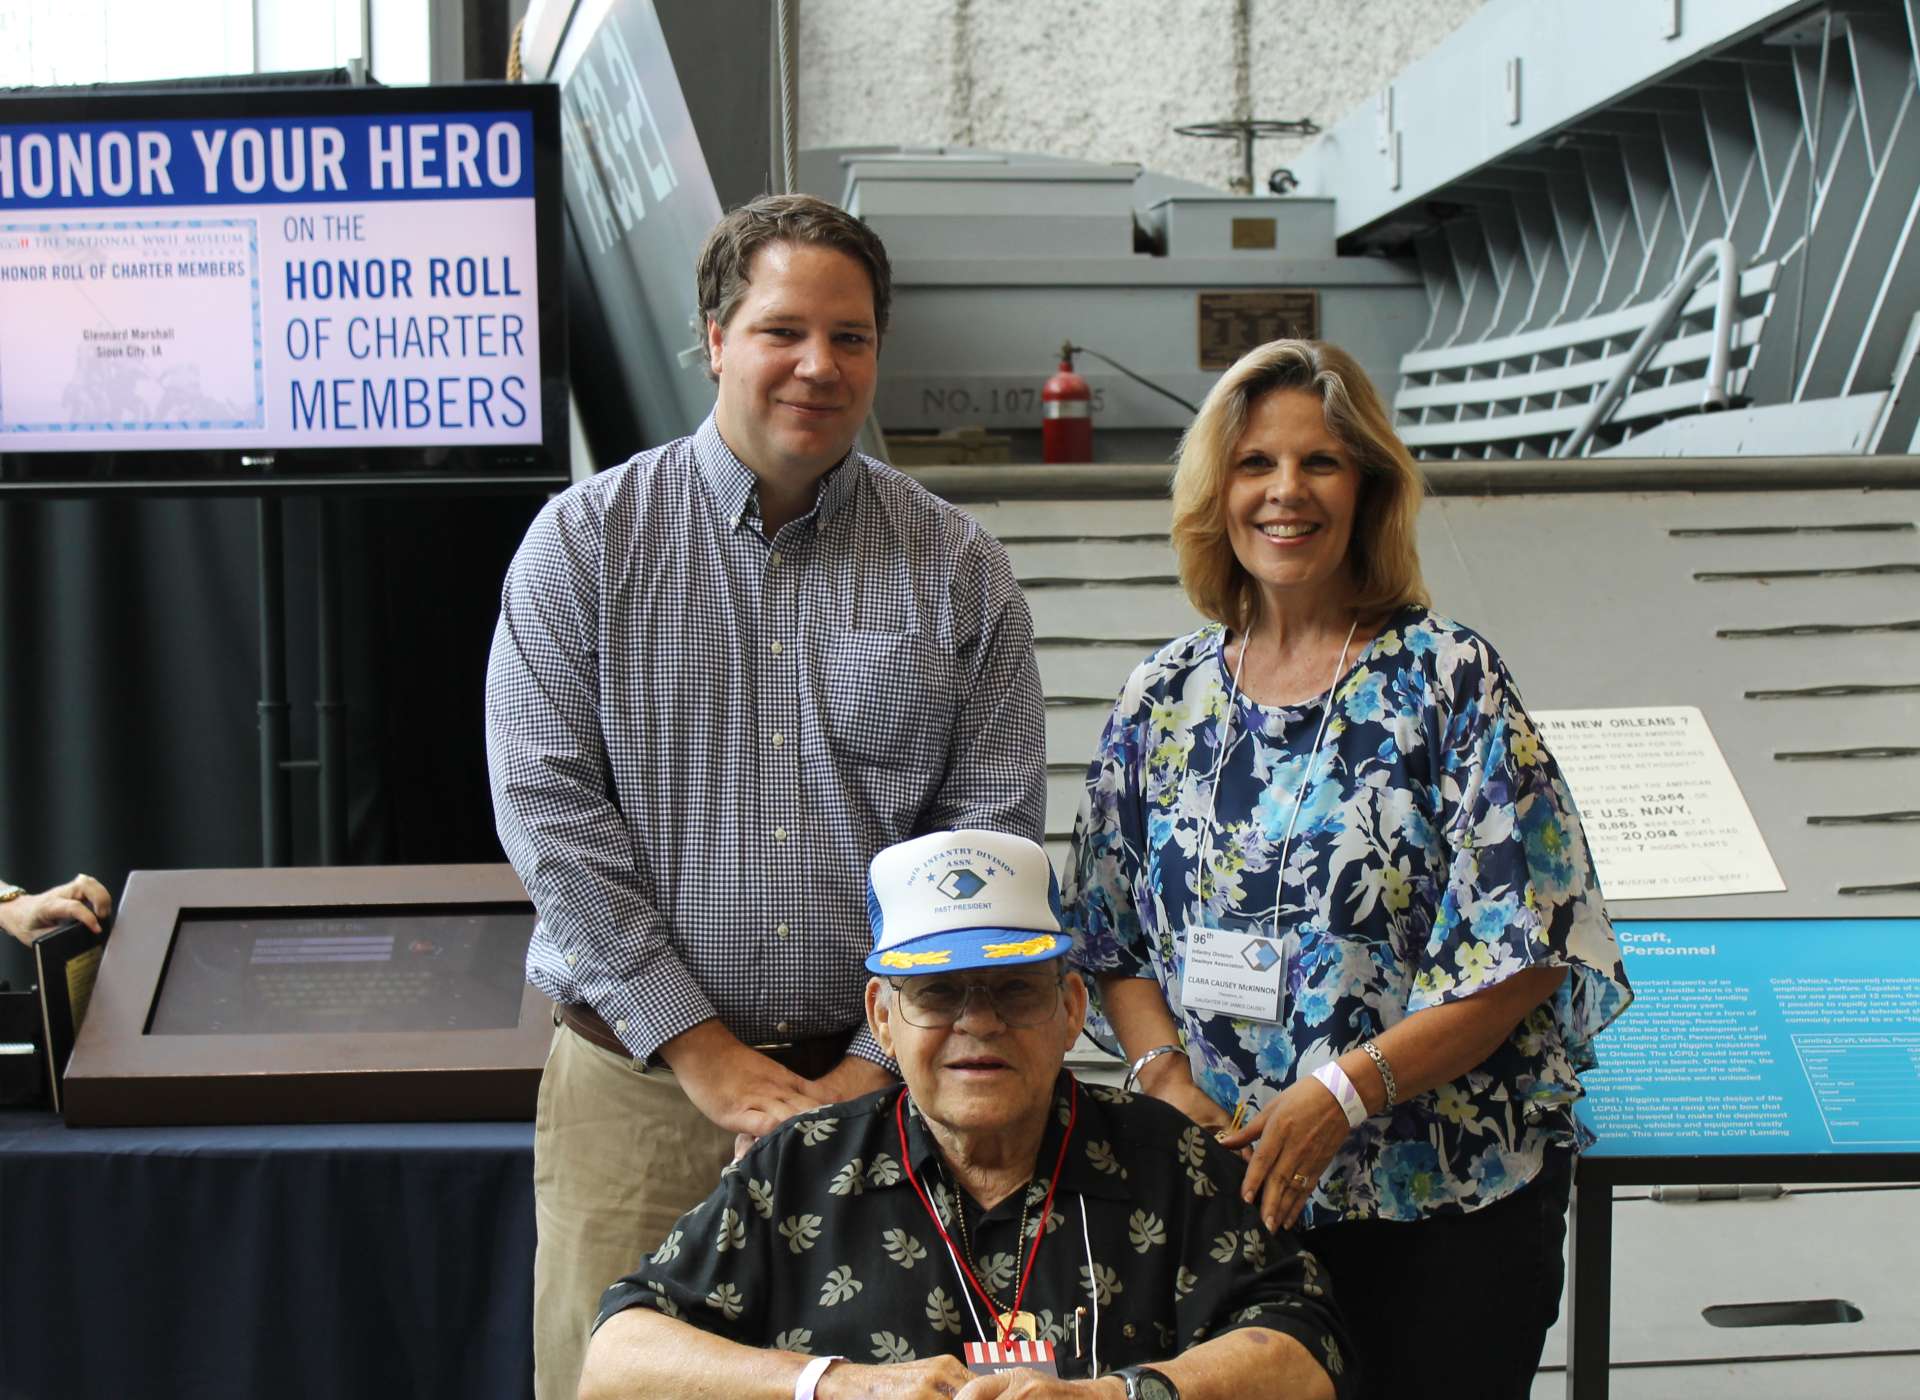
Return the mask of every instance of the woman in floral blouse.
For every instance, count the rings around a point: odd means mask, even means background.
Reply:
[[[1248,354],[1216,384],[1186,437],[1174,481],[1174,539],[1186,592],[1212,624],[1163,646],[1128,677],[1092,762],[1069,861],[1067,899],[1079,951],[1139,1085],[1248,1151],[1244,1191],[1272,1229],[1300,1224],[1332,1275],[1352,1328],[1367,1393],[1525,1397],[1558,1305],[1571,1166],[1583,1131],[1572,1112],[1593,1038],[1631,999],[1572,800],[1492,645],[1429,608],[1414,543],[1421,482],[1374,389],[1349,355],[1324,343],[1279,340]]]

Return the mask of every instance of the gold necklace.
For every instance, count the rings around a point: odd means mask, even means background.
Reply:
[[[1010,1340],[1038,1340],[1038,1318],[1030,1311],[1014,1312],[1001,1302],[996,1294],[984,1282],[985,1272],[972,1250],[966,1223],[965,1194],[954,1181],[948,1180],[963,1251],[967,1260],[996,1314],[996,1320],[1007,1333]],[[1018,1188],[1023,1198],[1019,1224],[1018,1245],[1014,1257],[1017,1274],[1021,1250],[1025,1248],[1031,1197],[1032,1179]],[[946,1166],[942,1162],[942,1176],[947,1176]]]

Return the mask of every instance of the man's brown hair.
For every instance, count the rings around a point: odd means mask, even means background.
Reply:
[[[890,317],[891,273],[886,251],[878,236],[859,219],[817,197],[801,194],[764,195],[729,212],[708,235],[697,260],[696,287],[698,300],[700,344],[705,354],[709,323],[726,328],[751,285],[748,272],[758,251],[771,244],[811,245],[833,249],[851,257],[867,271],[872,286],[876,340],[884,339]],[[709,357],[708,375],[715,377]]]

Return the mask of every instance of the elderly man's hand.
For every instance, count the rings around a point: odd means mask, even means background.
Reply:
[[[923,1360],[891,1365],[862,1365],[843,1361],[834,1363],[821,1377],[815,1391],[817,1400],[954,1400],[974,1378],[963,1363],[951,1356],[943,1355]]]
[[[77,874],[71,880],[37,894],[23,895],[0,905],[0,930],[29,946],[40,935],[66,922],[77,921],[98,935],[101,931],[101,920],[111,914],[113,906],[111,895],[98,881],[84,874]]]

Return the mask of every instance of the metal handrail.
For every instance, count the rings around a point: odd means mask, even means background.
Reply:
[[[1630,383],[1644,368],[1659,343],[1667,337],[1711,260],[1718,263],[1719,279],[1713,326],[1713,344],[1703,385],[1702,409],[1723,409],[1731,404],[1727,386],[1731,365],[1732,339],[1739,296],[1740,258],[1730,239],[1720,238],[1703,245],[1664,295],[1654,317],[1641,332],[1612,380],[1593,402],[1584,421],[1554,455],[1561,458],[1576,456],[1616,409]]]

